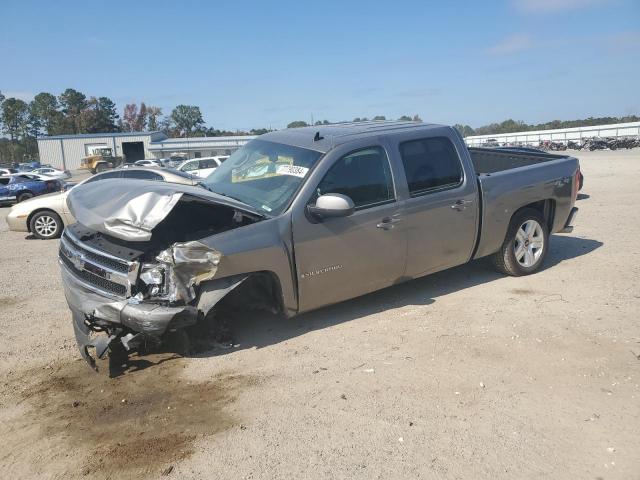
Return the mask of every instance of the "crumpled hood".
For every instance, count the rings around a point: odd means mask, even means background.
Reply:
[[[203,188],[164,182],[141,180],[108,179],[77,186],[70,190],[67,199],[68,207],[78,222],[89,228],[120,239],[132,241],[147,241],[151,239],[152,231],[171,211],[184,195],[194,197],[215,203],[262,215],[244,204],[211,192]]]

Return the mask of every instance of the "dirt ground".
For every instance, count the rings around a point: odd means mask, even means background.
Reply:
[[[3,478],[54,478],[317,479],[431,478],[500,479],[527,478],[640,479],[640,214],[640,150],[577,153],[586,179],[573,234],[554,235],[544,271],[525,278],[508,278],[493,272],[485,262],[479,261],[289,320],[257,315],[243,319],[234,326],[239,347],[186,358],[164,353],[135,359],[135,367],[114,380],[90,371],[79,358],[57,268],[57,241],[37,241],[8,230],[4,220],[9,208],[0,208],[0,470]]]

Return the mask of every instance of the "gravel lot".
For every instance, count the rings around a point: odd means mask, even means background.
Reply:
[[[79,359],[56,265],[57,241],[37,241],[8,230],[4,220],[9,208],[0,208],[0,333],[0,439],[0,470],[4,478],[190,478],[315,478],[575,478],[640,479],[640,221],[640,151],[577,152],[586,178],[574,234],[553,236],[545,270],[525,278],[504,278],[481,261],[404,284],[287,321],[263,316],[246,317],[235,326],[240,347],[182,359],[167,354],[138,359],[138,369],[113,380],[91,372]]]

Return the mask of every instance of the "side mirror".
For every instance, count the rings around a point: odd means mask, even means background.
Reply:
[[[315,205],[309,205],[308,208],[309,213],[316,217],[321,219],[325,218],[344,217],[351,215],[355,209],[354,203],[348,196],[336,193],[329,193],[318,197]]]

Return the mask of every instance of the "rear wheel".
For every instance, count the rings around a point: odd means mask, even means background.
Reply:
[[[536,210],[527,208],[517,213],[512,219],[506,237],[500,250],[493,255],[492,260],[497,270],[512,276],[522,276],[536,272],[541,266],[548,251],[549,235],[547,226],[542,215]]]
[[[30,229],[33,235],[37,238],[45,240],[47,239],[58,238],[62,232],[63,228],[63,224],[59,215],[52,211],[42,211],[37,213],[31,218],[30,225]]]
[[[34,194],[30,192],[23,192],[19,194],[18,194],[16,199],[18,203],[29,199],[34,197]]]

